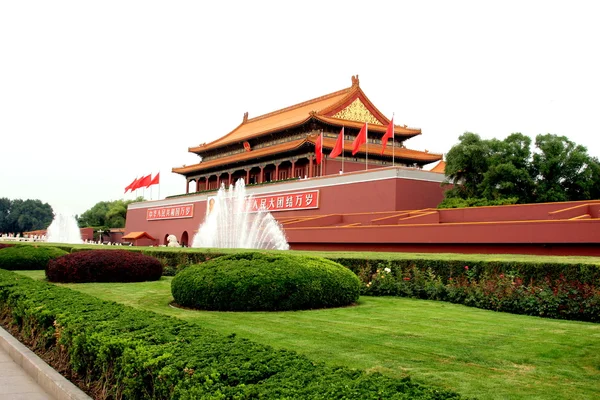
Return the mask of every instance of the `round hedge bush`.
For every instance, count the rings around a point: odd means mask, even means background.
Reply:
[[[18,246],[4,247],[0,252],[0,268],[8,270],[44,270],[49,263],[49,261],[68,254],[66,251],[53,247],[49,246],[18,245]]]
[[[135,282],[159,280],[162,275],[163,266],[156,258],[135,252],[123,250],[88,250],[69,254],[51,261],[46,269],[46,276],[49,281],[56,282],[74,282],[78,283],[89,282]]]
[[[193,265],[178,273],[172,280],[171,289],[175,302],[181,306],[198,309],[226,311],[280,311],[347,306],[357,301],[359,296],[360,282],[357,276],[348,269],[332,261],[321,258],[280,254],[267,254],[256,252],[249,252],[219,257],[199,265]]]

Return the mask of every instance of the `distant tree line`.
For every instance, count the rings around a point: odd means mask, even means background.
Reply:
[[[54,217],[53,208],[47,203],[43,203],[39,200],[30,200],[0,198],[0,233],[12,233],[16,234],[35,230],[46,229],[51,223]]]
[[[451,148],[446,157],[446,183],[451,183],[454,187],[445,192],[445,199],[439,206],[440,208],[503,204],[549,202],[596,199],[600,198],[600,163],[597,158],[589,156],[585,147],[574,143],[566,137],[550,134],[538,135],[535,140],[535,147],[532,152],[532,143],[530,138],[520,133],[514,133],[503,140],[494,139],[486,140],[474,133],[467,132],[459,137],[459,143]]]
[[[126,200],[103,201],[96,203],[93,207],[81,214],[78,218],[78,223],[79,227],[92,227],[105,230],[112,228],[124,228],[126,220],[127,208],[128,205],[134,202],[144,201],[144,197],[139,197],[134,200]]]

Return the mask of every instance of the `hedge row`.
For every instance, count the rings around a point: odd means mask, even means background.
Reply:
[[[415,268],[422,271],[432,270],[445,283],[457,278],[468,275],[476,280],[485,275],[511,274],[520,276],[524,281],[539,281],[548,278],[555,280],[563,278],[572,281],[578,281],[584,284],[600,285],[600,265],[577,263],[540,263],[517,261],[481,261],[439,260],[434,259],[435,255],[432,254],[432,259],[400,259],[396,260],[370,259],[362,259],[343,257],[327,257],[332,261],[342,264],[354,272],[365,283],[369,282],[378,269],[391,268],[397,276],[405,275]],[[469,271],[465,270],[464,266],[469,266]]]
[[[382,262],[376,265],[351,264],[363,281],[362,294],[378,296],[399,296],[452,302],[485,309],[552,318],[600,322],[600,266],[577,264],[546,264],[495,262],[472,262],[424,260]],[[337,260],[343,262],[348,260]]]
[[[279,350],[230,335],[226,336],[192,323],[110,302],[105,302],[81,293],[24,277],[14,273],[0,270],[0,319],[40,351],[45,351],[52,359],[61,360],[82,380],[88,392],[101,399],[125,398],[132,399],[359,399],[459,399],[459,394],[414,383],[407,379],[395,379],[376,373],[371,374],[342,367],[331,367],[310,360],[291,351]]]
[[[68,253],[55,247],[47,246],[13,246],[0,249],[0,268],[10,270],[44,270],[47,266],[50,260],[69,254]]]
[[[47,279],[52,282],[135,282],[159,280],[163,272],[163,267],[158,259],[138,253],[121,250],[108,250],[98,249],[71,253],[50,261],[45,269]]]

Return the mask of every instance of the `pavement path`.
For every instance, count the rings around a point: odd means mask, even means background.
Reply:
[[[0,327],[0,400],[91,400],[91,398],[47,364],[40,358],[6,331]]]

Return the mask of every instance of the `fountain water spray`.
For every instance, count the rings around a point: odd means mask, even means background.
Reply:
[[[46,240],[48,242],[60,243],[79,244],[83,243],[80,230],[74,216],[60,213],[57,213],[54,218],[51,224],[47,229]]]
[[[286,250],[289,248],[283,229],[271,214],[266,209],[261,209],[256,212],[252,210],[251,203],[252,197],[247,196],[244,182],[241,178],[227,190],[222,186],[215,197],[213,206],[194,238],[192,247],[237,248],[248,248]]]

